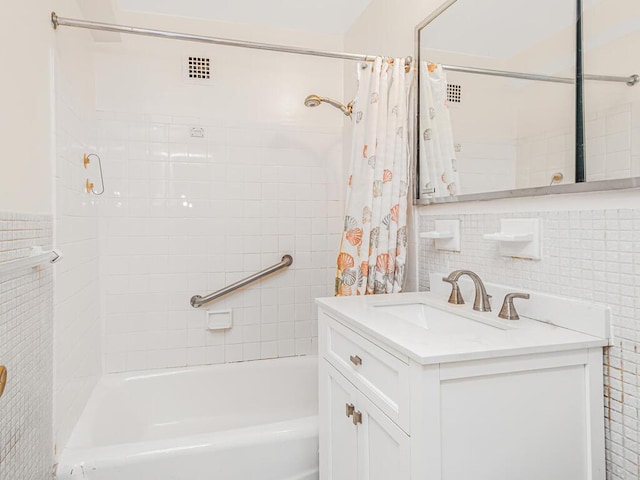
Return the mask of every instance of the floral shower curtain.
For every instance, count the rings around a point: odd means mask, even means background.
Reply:
[[[337,263],[335,294],[341,296],[402,292],[405,275],[405,266],[407,254],[407,215],[410,165],[409,122],[409,101],[412,73],[406,73],[404,59],[395,59],[392,64],[378,57],[373,64],[358,64],[358,92],[353,111],[354,132],[344,227]]]
[[[420,194],[422,198],[429,196],[436,197],[443,197],[461,194],[459,177],[457,169],[453,136],[447,98],[447,80],[446,75],[441,66],[424,61],[420,65],[420,108],[419,145]]]

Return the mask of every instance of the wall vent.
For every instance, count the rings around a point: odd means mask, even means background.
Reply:
[[[203,80],[209,80],[211,77],[211,70],[210,59],[206,57],[190,56],[187,59],[187,78],[192,81]]]
[[[455,84],[447,84],[447,98],[448,102],[453,103],[460,104],[462,95],[462,89],[461,85]]]

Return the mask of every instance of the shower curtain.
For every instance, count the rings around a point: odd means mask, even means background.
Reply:
[[[358,92],[353,111],[354,130],[344,225],[340,249],[337,259],[337,273],[335,283],[335,295],[341,296],[402,292],[405,275],[405,266],[407,255],[407,214],[410,179],[409,106],[412,72],[405,72],[404,59],[395,59],[392,64],[382,58],[377,58],[373,64],[358,64]]]
[[[447,77],[441,66],[423,60],[420,64],[420,103],[419,148],[420,194],[421,198],[430,197],[443,197],[461,194],[459,177],[457,169],[453,136],[447,98]]]

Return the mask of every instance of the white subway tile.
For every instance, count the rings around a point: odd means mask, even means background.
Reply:
[[[295,345],[294,340],[278,340],[278,357],[289,357],[295,355]]]
[[[261,358],[261,343],[243,343],[243,360],[246,361],[257,360]]]
[[[243,348],[242,344],[238,344],[230,345],[226,344],[224,348],[225,348],[225,362],[238,362],[243,360]]]
[[[187,365],[187,348],[177,348],[175,349],[171,349],[166,351],[166,362],[168,367],[182,367]]]
[[[265,359],[278,358],[278,341],[270,341],[261,343],[261,358]]]
[[[203,347],[197,347],[193,348],[187,348],[187,365],[191,366],[196,365],[203,365],[207,363],[206,358],[206,349]]]
[[[231,131],[214,124],[196,124],[205,129],[205,140],[188,138],[189,123],[184,117],[148,117],[127,125],[127,143],[103,128],[107,150],[121,168],[106,174],[110,186],[120,177],[126,184],[116,185],[121,196],[102,211],[118,222],[100,232],[107,251],[104,273],[112,284],[106,299],[107,331],[114,335],[138,332],[128,338],[127,352],[148,351],[146,360],[134,356],[125,367],[151,368],[271,357],[312,351],[314,332],[309,332],[314,292],[330,291],[322,282],[331,276],[321,267],[325,249],[335,250],[341,226],[343,189],[326,183],[340,165],[340,154],[328,158],[328,143],[339,145],[341,134],[322,133],[323,142],[317,143],[316,133],[291,127],[285,134],[280,130],[251,127],[252,139],[247,143],[245,127]],[[294,253],[294,267],[217,303],[216,308],[234,308],[235,327],[225,332],[206,332],[203,312],[193,312],[187,301],[192,294],[214,290],[278,261],[283,253]],[[163,314],[162,320],[145,319],[140,302]],[[121,355],[122,346],[106,345],[110,355]],[[283,321],[291,326],[282,330],[286,340],[283,344],[278,325]],[[293,289],[295,273],[316,266],[301,276]],[[302,335],[311,339],[296,346],[294,338]],[[289,149],[291,138],[297,138],[301,148]],[[302,321],[296,334],[293,324]],[[311,282],[320,285],[310,290]]]

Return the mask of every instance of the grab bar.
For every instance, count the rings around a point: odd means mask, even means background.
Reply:
[[[265,269],[241,280],[214,292],[204,297],[197,295],[191,297],[190,301],[191,307],[198,308],[205,304],[219,298],[277,271],[290,266],[293,262],[293,257],[290,255],[284,255],[279,263]]]

